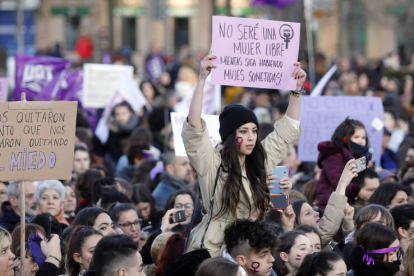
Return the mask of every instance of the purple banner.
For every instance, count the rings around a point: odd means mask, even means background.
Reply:
[[[65,78],[72,61],[68,60],[46,56],[33,56],[21,54],[16,54],[15,89],[11,100],[19,101],[21,96],[21,92],[26,92],[26,100],[38,100],[49,101],[55,99],[60,92],[62,81]]]

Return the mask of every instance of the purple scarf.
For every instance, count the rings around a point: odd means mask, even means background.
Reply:
[[[41,243],[42,239],[42,238],[34,233],[29,239],[28,241],[29,247],[34,258],[36,263],[37,263],[38,267],[42,267],[41,266],[45,261],[45,257],[42,252],[37,242],[40,241]]]

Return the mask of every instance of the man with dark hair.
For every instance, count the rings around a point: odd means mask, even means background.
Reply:
[[[161,181],[154,190],[152,194],[155,200],[156,206],[163,209],[168,197],[173,193],[181,189],[185,189],[189,187],[189,183],[191,179],[191,175],[192,169],[188,157],[184,156],[175,156],[175,153],[172,151],[167,151],[163,159],[164,171],[161,177]]]
[[[363,172],[364,174],[364,180],[362,184],[361,183],[361,188],[358,194],[358,199],[355,203],[356,206],[364,206],[368,204],[368,200],[377,189],[380,185],[379,176],[373,169],[369,168]]]
[[[133,241],[131,237],[124,235],[113,235],[104,237],[100,240],[95,249],[93,259],[93,266],[95,269],[96,276],[144,276],[146,275],[143,269],[143,262],[140,254],[138,250],[138,244]]]
[[[244,271],[242,271],[242,275],[254,276],[258,275],[262,276],[275,275],[272,269],[274,260],[273,253],[276,248],[276,240],[277,238],[274,230],[265,222],[245,220],[238,220],[226,228],[224,240],[227,247],[223,252],[223,256],[239,264]]]
[[[405,205],[394,206],[390,211],[391,215],[393,216],[395,225],[395,230],[399,233],[397,234],[401,237],[400,244],[405,254],[410,240],[410,236],[413,232],[412,229],[414,229],[414,204],[403,204]]]

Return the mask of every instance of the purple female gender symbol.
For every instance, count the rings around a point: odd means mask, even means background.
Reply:
[[[236,139],[239,150],[240,150],[241,146],[243,142],[243,138],[241,137],[237,137]]]
[[[260,263],[258,262],[253,262],[251,265],[251,269],[250,269],[253,273],[257,273],[260,271],[256,270],[260,267]]]

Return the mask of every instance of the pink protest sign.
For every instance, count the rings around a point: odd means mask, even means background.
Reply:
[[[231,17],[217,16],[213,16],[212,41],[212,53],[218,57],[213,61],[218,67],[212,70],[212,80],[213,84],[290,90],[296,89],[296,85],[297,81],[291,76],[295,68],[294,64],[298,59],[300,36],[300,24],[298,23]]]
[[[0,102],[4,102],[7,101],[8,89],[8,82],[7,78],[0,78]]]

